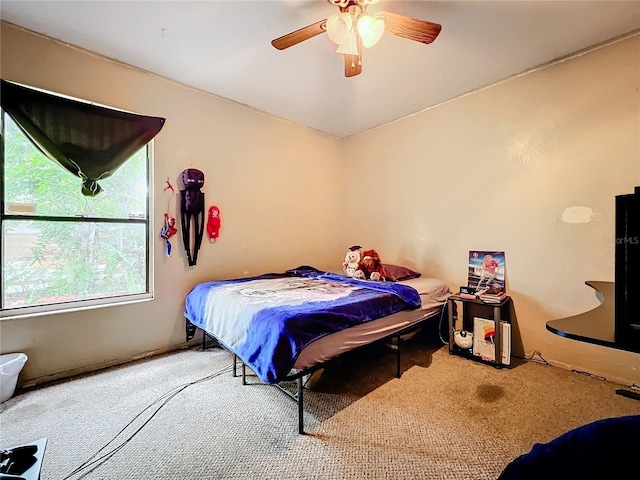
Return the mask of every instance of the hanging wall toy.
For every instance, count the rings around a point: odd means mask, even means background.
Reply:
[[[221,223],[219,207],[215,206],[211,206],[209,209],[208,219],[207,226],[207,231],[209,238],[209,242],[215,242],[219,235],[219,231]]]
[[[181,207],[181,222],[183,241],[187,254],[189,266],[196,265],[198,251],[201,245],[204,229],[204,206],[205,204],[204,193],[200,190],[204,183],[204,174],[199,170],[190,168],[182,171],[182,179],[185,189],[180,191]],[[193,256],[191,250],[191,242],[190,238],[191,230],[191,219],[194,225]]]
[[[177,233],[177,229],[175,227],[175,217],[170,217],[168,213],[164,213],[164,225],[160,233],[160,237],[165,240],[166,249],[166,253],[167,257],[171,257],[172,246],[169,240],[169,238]],[[173,186],[170,182],[168,177],[165,185],[164,191],[169,190],[171,191],[170,197],[167,204],[167,212],[170,211],[170,207],[171,199],[175,195],[175,191]]]
[[[175,218],[171,217],[166,213],[164,215],[165,220],[165,224],[161,231],[160,236],[165,240],[166,248],[166,253],[167,257],[171,257],[171,252],[172,248],[171,244],[169,240],[170,237],[177,233],[177,229],[175,227]]]

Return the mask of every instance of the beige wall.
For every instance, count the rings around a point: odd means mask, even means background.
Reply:
[[[485,89],[345,141],[345,174],[355,180],[348,190],[347,199],[351,214],[345,242],[375,247],[385,261],[409,265],[430,276],[442,277],[453,287],[466,284],[468,251],[473,250],[504,250],[506,257],[507,287],[514,300],[520,354],[530,355],[535,348],[552,364],[587,371],[624,383],[640,383],[640,355],[564,339],[545,330],[546,321],[580,313],[599,305],[593,289],[583,284],[588,280],[614,281],[614,195],[631,193],[640,180],[640,35],[632,38]],[[568,223],[562,220],[565,208],[584,205],[594,211],[589,223]]]
[[[155,141],[154,226],[155,299],[151,302],[79,312],[0,322],[1,352],[23,351],[30,357],[20,381],[40,381],[127,360],[147,352],[172,349],[184,343],[184,296],[197,282],[283,270],[312,262],[319,268],[330,269],[345,254],[330,225],[340,225],[343,186],[336,181],[342,174],[339,140],[257,112],[230,101],[200,92],[32,34],[2,23],[1,68],[3,78],[140,113],[165,117],[167,122]],[[176,186],[181,171],[190,167],[199,168],[206,174],[204,190],[207,206],[215,203],[221,210],[222,225],[220,239],[214,244],[203,243],[196,267],[188,267],[179,236],[172,238],[174,254],[170,259],[164,255],[164,244],[158,236],[169,197],[163,190],[168,176]],[[174,216],[179,217],[175,199],[172,204]],[[323,195],[310,193],[310,187]]]
[[[341,141],[116,63],[2,24],[2,77],[132,111],[168,118],[155,143],[155,226],[161,225],[168,196],[162,190],[167,176],[174,180],[184,168],[195,167],[205,171],[207,203],[221,207],[223,226],[218,243],[203,245],[196,268],[188,268],[178,240],[172,242],[179,254],[167,260],[160,241],[155,242],[155,298],[152,302],[90,311],[0,322],[1,352],[24,351],[30,356],[21,381],[40,381],[127,360],[142,354],[179,347],[184,342],[183,298],[191,287],[202,280],[259,274],[308,263],[334,271],[347,246],[356,243],[377,249],[385,261],[404,264],[445,280],[454,288],[465,283],[468,250],[505,250],[507,262],[507,286],[514,299],[518,353],[528,355],[536,348],[554,365],[588,371],[622,383],[640,382],[640,356],[569,340],[546,332],[545,321],[589,310],[599,303],[584,280],[613,280],[613,226],[614,198],[640,184],[640,40],[636,37],[486,89],[356,137]],[[572,224],[561,221],[565,207],[588,206],[594,210],[589,224]],[[311,187],[323,195],[305,195]]]

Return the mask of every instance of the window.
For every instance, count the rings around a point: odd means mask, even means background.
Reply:
[[[139,150],[109,177],[100,180],[102,191],[94,197],[82,195],[80,179],[61,167],[36,148],[9,116],[2,110],[2,165],[1,174],[2,208],[0,212],[1,271],[1,317],[46,313],[63,309],[80,308],[151,297],[150,227],[149,222],[150,200],[151,143]]]

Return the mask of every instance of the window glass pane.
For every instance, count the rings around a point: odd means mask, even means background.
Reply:
[[[146,278],[146,225],[135,223],[114,223],[30,221],[4,219],[3,224],[2,272],[3,288],[2,308],[15,308],[144,293],[148,292]]]
[[[5,199],[7,210],[47,216],[83,216],[103,218],[146,218],[147,212],[146,205],[148,192],[147,187],[147,171],[146,148],[141,149],[111,176],[98,182],[104,190],[95,197],[87,197],[81,194],[81,179],[73,175],[45,156],[30,142],[9,116],[5,115],[5,153],[4,158],[5,180]],[[35,205],[35,212],[30,209],[26,212],[19,205]]]

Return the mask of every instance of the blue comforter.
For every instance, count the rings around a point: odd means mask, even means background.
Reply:
[[[193,288],[186,298],[185,316],[190,322],[214,336],[229,349],[238,355],[258,376],[264,383],[276,383],[284,379],[292,369],[301,350],[310,343],[326,335],[403,310],[417,308],[422,304],[418,292],[411,287],[397,283],[359,280],[344,276],[320,271],[312,267],[300,267],[281,274],[270,274],[254,277],[201,283]]]

